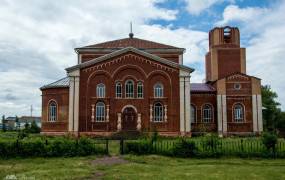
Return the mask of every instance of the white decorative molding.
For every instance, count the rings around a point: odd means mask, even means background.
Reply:
[[[232,75],[226,78],[229,80],[240,79],[245,80],[249,80],[249,77],[245,75],[239,74],[236,74]]]
[[[126,108],[133,108],[134,109],[136,113],[138,113],[137,108],[134,106],[129,104],[127,105],[126,105],[122,108],[121,113],[123,113]]]
[[[70,79],[69,98],[69,123],[68,128],[69,132],[78,132],[79,122],[79,92],[80,76],[80,72],[79,70],[75,70],[73,71],[68,73],[69,79]]]
[[[164,120],[166,123],[168,118],[167,115],[167,105],[164,105]]]
[[[138,113],[137,124],[137,130],[140,131],[141,129],[141,113]]]
[[[218,130],[219,136],[222,136],[223,134],[223,123],[222,110],[223,112],[222,103],[222,95],[217,95],[217,120]]]
[[[194,71],[194,69],[188,67],[183,65],[181,65],[178,63],[173,62],[164,58],[162,58],[153,54],[151,54],[133,47],[126,47],[126,48],[107,54],[91,60],[74,66],[67,68],[66,69],[67,72],[69,72],[82,68],[88,67],[104,61],[111,58],[118,56],[127,52],[132,52],[142,56],[144,57],[138,57],[140,59],[145,59],[147,63],[149,60],[145,58],[148,58],[153,60],[155,61],[151,61],[157,66],[159,66],[162,68],[163,65],[165,65],[164,69],[174,70],[168,67],[167,66],[171,66],[172,67],[181,69],[190,73]],[[138,56],[136,56],[132,54],[127,54],[122,57],[118,58],[120,59],[125,59],[125,57],[130,58],[130,57],[135,56],[136,59],[137,57]],[[111,64],[115,62],[109,62],[104,65],[105,66]],[[117,61],[118,57],[113,61]],[[103,67],[102,63],[99,67]],[[157,63],[161,63],[164,64],[162,65]],[[95,67],[98,68],[98,66]]]
[[[95,118],[94,114],[95,110],[95,104],[93,104],[91,105],[92,111],[91,118],[91,122],[95,122]]]
[[[106,112],[106,122],[109,122],[109,111],[110,105],[105,106],[107,107]]]
[[[117,118],[118,116],[117,123],[117,131],[121,131],[122,130],[121,121],[121,113],[117,113]]]
[[[263,131],[263,124],[262,109],[262,98],[260,94],[258,94],[257,97],[257,109],[258,117],[257,115],[258,127],[258,131],[261,132]]]
[[[150,122],[154,121],[153,120],[153,106],[154,105],[150,104]]]
[[[252,112],[253,118],[252,116],[253,120],[252,118],[253,122],[253,132],[258,132],[258,123],[257,116],[258,112],[257,105],[257,100],[256,95],[252,95]]]
[[[74,106],[73,108],[74,102],[74,97],[73,99],[74,93],[74,84],[75,80],[74,77],[69,77],[70,86],[69,91],[69,117],[68,115],[69,119],[68,130],[70,132],[72,132],[74,128],[72,127],[74,127],[73,118],[74,114],[73,113]]]
[[[180,100],[180,131],[183,136],[186,132],[190,132],[191,128],[190,115],[190,74],[188,71],[183,71],[185,70],[180,69],[179,74],[179,82]]]
[[[223,128],[223,134],[227,134],[227,106],[226,99],[226,95],[222,95],[222,114]]]

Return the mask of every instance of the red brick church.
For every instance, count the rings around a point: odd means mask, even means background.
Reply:
[[[257,134],[263,131],[261,93],[261,79],[246,74],[246,53],[245,48],[240,47],[240,34],[238,28],[230,27],[215,28],[209,32],[209,51],[205,57],[206,79],[205,83],[191,83],[191,73],[195,70],[183,64],[183,55],[185,49],[141,39],[135,38],[131,32],[128,38],[81,47],[75,49],[78,56],[78,61],[77,65],[67,68],[67,77],[42,87],[42,133],[46,134],[55,135],[70,133],[77,135],[109,135],[122,131],[157,131],[162,135],[188,135],[207,132],[216,132],[222,135],[241,134]]]

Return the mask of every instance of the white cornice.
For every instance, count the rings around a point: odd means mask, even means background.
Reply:
[[[75,70],[87,67],[109,59],[127,52],[133,52],[135,53],[159,62],[166,65],[180,69],[182,69],[190,73],[194,71],[195,70],[187,66],[181,65],[177,63],[171,61],[149,53],[135,48],[133,47],[126,47],[126,48],[118,50],[108,54],[102,56],[91,60],[74,66],[65,69],[69,73]]]

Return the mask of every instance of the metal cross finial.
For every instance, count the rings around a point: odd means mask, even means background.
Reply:
[[[129,37],[132,38],[133,38],[134,35],[132,31],[132,22],[130,22],[130,30]]]

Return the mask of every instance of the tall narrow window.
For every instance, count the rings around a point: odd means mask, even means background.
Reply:
[[[96,90],[96,94],[97,98],[104,98],[105,96],[105,85],[103,83],[99,83],[101,84],[98,84]]]
[[[195,106],[191,104],[191,123],[195,123],[196,121],[196,107]]]
[[[235,104],[233,109],[234,113],[234,121],[237,122],[243,122],[244,120],[244,108],[242,104],[238,103],[239,104]]]
[[[102,102],[98,102],[96,105],[96,122],[101,122],[105,121],[105,104]]]
[[[159,83],[158,83],[154,85],[154,97],[156,98],[163,97],[163,85]]]
[[[203,111],[203,122],[208,123],[212,122],[212,118],[213,114],[212,110],[212,106],[208,104],[206,104],[205,106],[204,104]]]
[[[138,82],[137,87],[137,97],[139,98],[143,98],[143,83],[142,82]]]
[[[154,122],[161,122],[163,121],[163,117],[164,113],[163,106],[162,104],[158,102],[159,103],[156,103],[154,104],[153,117]]]
[[[116,98],[121,98],[122,96],[122,84],[119,82],[117,82],[116,85]]]
[[[55,122],[57,119],[57,105],[55,101],[50,101],[49,106],[48,121],[53,122]]]
[[[127,80],[125,86],[125,97],[128,98],[133,98],[134,96],[134,84],[132,80]]]

